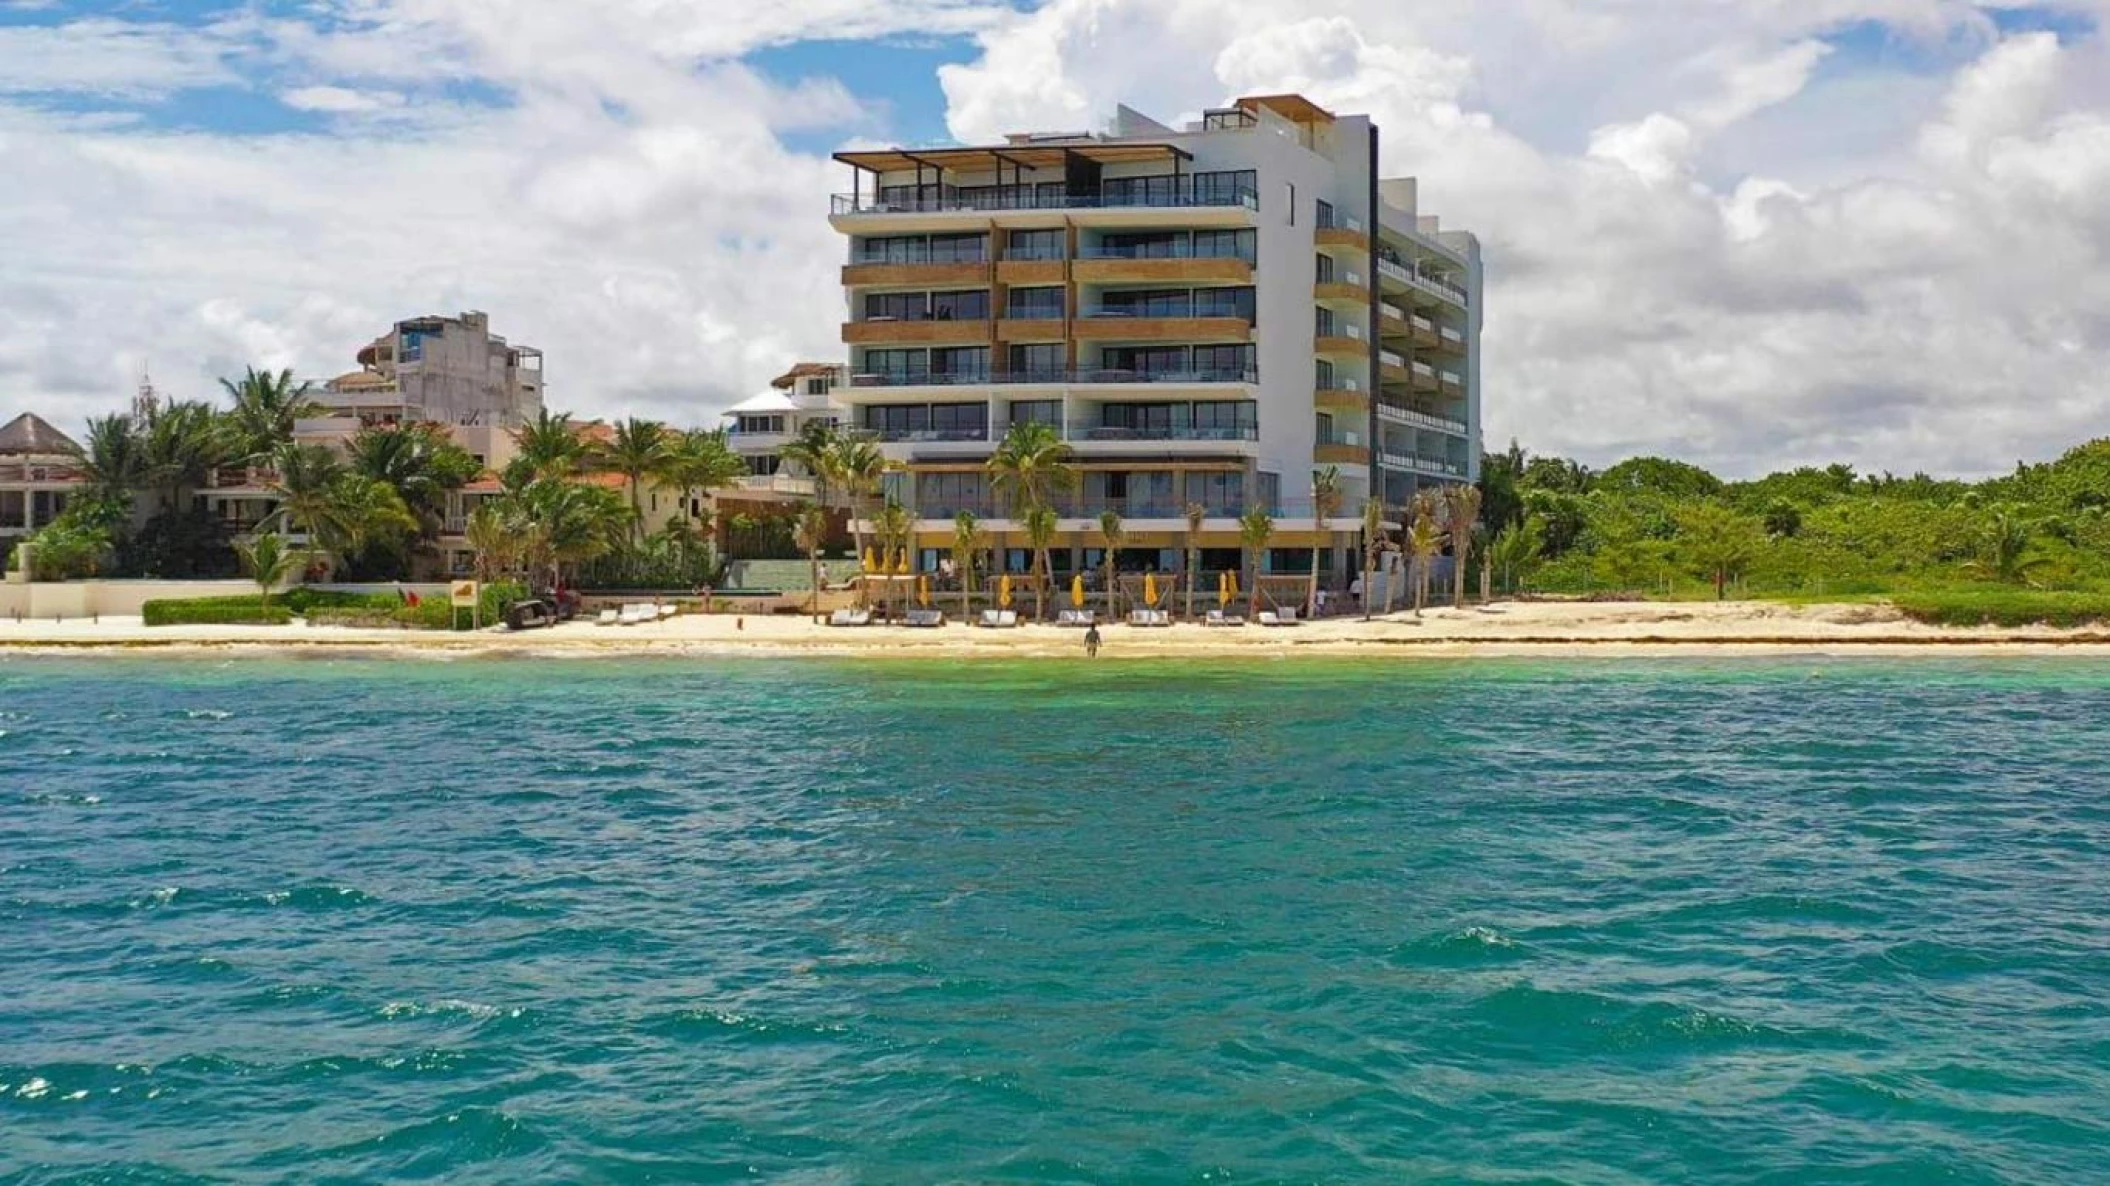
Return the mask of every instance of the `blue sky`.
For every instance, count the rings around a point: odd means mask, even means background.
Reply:
[[[0,241],[9,244],[9,284],[0,285],[0,416],[30,407],[67,426],[121,402],[144,366],[176,394],[211,395],[219,376],[258,364],[327,376],[396,317],[484,308],[499,331],[548,352],[552,398],[573,411],[705,423],[795,361],[841,356],[840,236],[827,224],[827,196],[846,180],[825,154],[851,138],[917,144],[1097,124],[1119,101],[1168,119],[1244,94],[1294,89],[1385,126],[1389,172],[1418,176],[1424,211],[1478,234],[1487,259],[1486,436],[1602,462],[1635,452],[1681,452],[1730,474],[1805,462],[1968,473],[2002,469],[2098,432],[2110,400],[2110,223],[2110,50],[2095,22],[2107,0],[1824,0],[1472,0],[591,0],[0,0]]]

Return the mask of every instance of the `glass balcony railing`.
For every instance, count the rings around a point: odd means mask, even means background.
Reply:
[[[983,264],[989,261],[986,251],[948,251],[935,253],[925,250],[905,252],[897,249],[884,252],[866,253],[853,253],[849,262],[856,266],[889,265],[914,265]]]
[[[1085,422],[1070,424],[1067,439],[1086,442],[1141,441],[1257,441],[1257,426],[1252,424],[1223,426],[1165,425],[1124,426]]]
[[[1125,261],[1219,259],[1237,260],[1250,265],[1256,263],[1252,252],[1228,252],[1212,249],[1197,251],[1193,244],[1183,241],[1145,244],[1089,244],[1081,246],[1077,254],[1078,260],[1121,260]]]
[[[1252,189],[1190,185],[1174,187],[1124,188],[1103,187],[1093,191],[1052,193],[1024,187],[969,194],[926,193],[914,196],[834,195],[831,202],[832,214],[899,214],[1026,210],[1053,210],[1114,208],[1258,207],[1258,195]]]

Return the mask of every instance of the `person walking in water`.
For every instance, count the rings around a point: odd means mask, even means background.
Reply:
[[[1100,648],[1102,639],[1098,628],[1095,622],[1088,627],[1084,640],[1088,658],[1095,658]]]

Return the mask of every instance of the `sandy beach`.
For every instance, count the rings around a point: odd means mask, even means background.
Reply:
[[[1344,655],[1448,657],[1497,654],[1660,655],[1795,653],[2084,654],[2110,657],[2110,629],[1948,628],[1919,624],[1884,605],[1785,605],[1771,602],[1657,603],[1506,602],[1457,610],[1446,607],[1373,619],[1339,618],[1284,628],[1105,627],[1101,659],[1195,656]],[[224,626],[147,627],[138,619],[0,622],[0,652],[160,653],[170,651],[388,650],[440,654],[491,653],[585,655],[740,653],[904,658],[1083,656],[1082,630],[1042,625],[992,631],[953,623],[937,630],[887,626],[833,629],[800,617],[686,615],[639,626],[601,626],[583,621],[518,633],[500,629],[455,633],[308,626],[262,627]]]

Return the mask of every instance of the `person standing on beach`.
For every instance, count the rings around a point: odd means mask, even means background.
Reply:
[[[1102,639],[1097,625],[1093,623],[1088,628],[1084,638],[1084,642],[1088,658],[1095,658],[1100,648]]]

